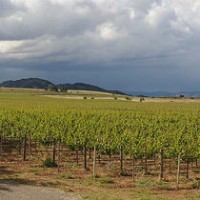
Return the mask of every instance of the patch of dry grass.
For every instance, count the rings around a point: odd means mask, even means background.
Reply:
[[[152,200],[163,199],[167,200],[178,199],[184,200],[185,199],[189,199],[196,200],[200,198],[200,194],[199,190],[189,188],[188,184],[183,185],[182,189],[178,191],[175,190],[173,186],[169,188],[167,182],[162,184],[157,182],[157,177],[140,176],[133,182],[131,177],[115,176],[110,177],[108,173],[106,173],[101,169],[97,171],[99,178],[95,178],[91,175],[91,171],[84,171],[80,165],[72,166],[68,165],[64,166],[60,169],[61,173],[58,173],[57,168],[46,168],[42,167],[42,165],[34,163],[28,161],[24,163],[22,162],[9,162],[1,163],[0,172],[0,180],[15,180],[21,183],[27,184],[40,185],[59,188],[67,192],[72,192],[81,195],[84,199],[93,200],[129,200],[133,199]]]

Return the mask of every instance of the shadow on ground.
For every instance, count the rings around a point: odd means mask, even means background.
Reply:
[[[0,176],[5,175],[10,175],[14,174],[14,172],[8,169],[8,168],[4,166],[0,166]]]
[[[36,181],[30,180],[19,178],[18,179],[17,174],[21,172],[17,172],[12,170],[8,169],[8,167],[4,166],[0,166],[0,185],[3,184],[7,184],[16,186],[20,184],[33,185],[37,185],[37,182]],[[1,186],[0,189],[1,191]],[[16,174],[16,178],[15,176]]]

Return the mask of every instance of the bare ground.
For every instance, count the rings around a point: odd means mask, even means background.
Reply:
[[[14,181],[0,181],[0,199],[3,200],[28,200],[26,199],[33,200],[81,200],[81,198],[77,197],[76,197],[72,195],[56,189],[54,189],[43,187],[39,187],[30,185],[20,184]]]

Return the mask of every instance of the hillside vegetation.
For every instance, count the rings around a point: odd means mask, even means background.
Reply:
[[[0,87],[17,88],[27,88],[44,89],[54,91],[58,91],[65,92],[68,90],[79,90],[94,91],[110,93],[119,94],[124,94],[123,92],[115,90],[107,90],[90,84],[80,83],[68,84],[70,83],[62,84],[57,84],[57,85],[49,81],[41,79],[35,78],[26,78],[28,79],[24,79],[13,81],[7,81],[0,83]]]

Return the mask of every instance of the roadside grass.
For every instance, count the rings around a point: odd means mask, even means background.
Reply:
[[[57,177],[58,181],[60,179],[63,180],[72,179],[76,178],[70,173],[61,173],[60,174],[59,173]]]

